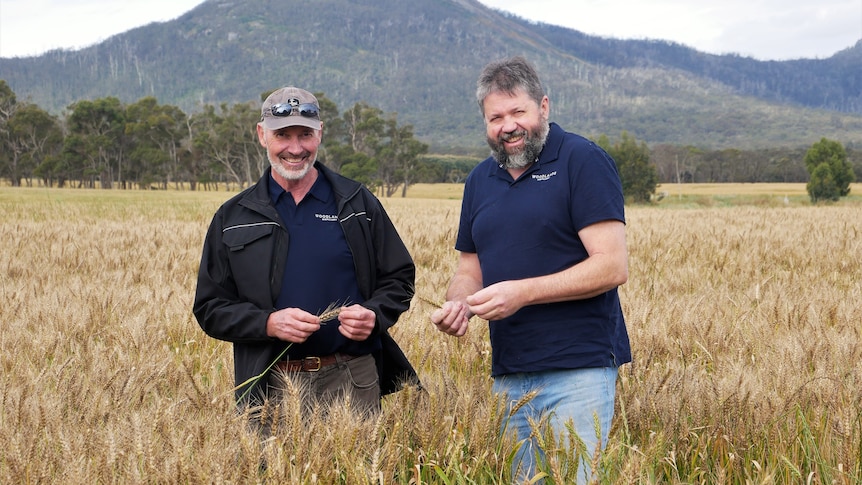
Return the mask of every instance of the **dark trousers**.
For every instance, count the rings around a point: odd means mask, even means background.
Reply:
[[[339,361],[333,365],[325,366],[316,371],[296,371],[284,372],[277,370],[271,372],[268,383],[270,400],[273,404],[290,406],[301,405],[304,415],[316,410],[325,412],[332,405],[347,406],[358,414],[368,416],[376,414],[380,409],[380,387],[375,360],[370,354],[343,361]],[[294,396],[298,398],[298,402],[294,402]]]

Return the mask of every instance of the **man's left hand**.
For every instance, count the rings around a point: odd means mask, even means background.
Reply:
[[[371,310],[359,305],[352,305],[350,306],[342,307],[338,317],[340,323],[339,328],[340,333],[350,340],[359,341],[363,341],[367,339],[375,328],[376,318],[376,314]]]
[[[510,316],[520,309],[524,304],[523,300],[524,294],[520,282],[516,280],[499,282],[480,290],[466,298],[466,302],[469,306],[469,310],[475,315],[488,321],[499,320]]]

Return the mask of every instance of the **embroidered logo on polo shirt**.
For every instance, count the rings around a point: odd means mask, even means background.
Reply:
[[[537,181],[546,181],[557,174],[557,172],[556,171],[546,174],[532,174],[531,178]]]
[[[325,222],[337,222],[338,219],[336,214],[317,214],[316,212],[315,217]]]

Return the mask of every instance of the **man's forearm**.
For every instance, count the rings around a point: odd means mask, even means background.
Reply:
[[[457,274],[453,276],[446,294],[446,299],[449,301],[463,301],[467,297],[482,289],[482,283],[469,276],[461,274]]]

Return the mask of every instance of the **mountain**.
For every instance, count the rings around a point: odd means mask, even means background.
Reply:
[[[537,66],[551,100],[552,118],[566,128],[589,136],[608,134],[612,139],[624,130],[648,144],[688,144],[706,148],[746,148],[809,145],[824,136],[848,144],[862,145],[862,41],[827,59],[762,61],[736,56],[711,56],[671,42],[610,39],[590,36],[574,30],[533,22],[486,7],[473,0],[209,0],[175,20],[143,26],[112,37],[95,46],[76,51],[56,50],[37,57],[0,59],[0,79],[5,79],[16,94],[57,115],[76,100],[115,96],[128,104],[148,95],[192,113],[206,104],[259,102],[261,93],[287,84],[326,94],[342,111],[361,101],[399,115],[399,122],[414,125],[416,135],[439,153],[480,149],[484,144],[482,122],[474,96],[476,76],[488,61],[516,54],[524,55]]]

